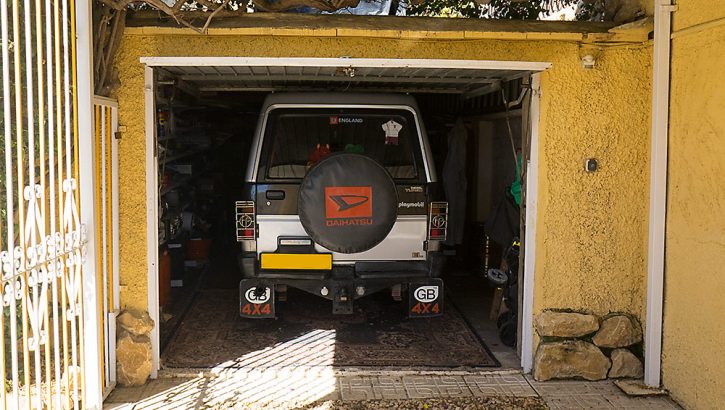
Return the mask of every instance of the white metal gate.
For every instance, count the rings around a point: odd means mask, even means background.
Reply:
[[[2,100],[0,158],[0,257],[2,268],[2,295],[0,326],[3,342],[0,346],[0,373],[4,382],[0,389],[0,405],[4,408],[96,408],[100,406],[100,354],[97,312],[89,306],[96,305],[95,276],[95,210],[91,201],[95,188],[92,159],[94,150],[91,132],[89,18],[88,2],[68,0],[0,0],[0,24],[2,32]]]

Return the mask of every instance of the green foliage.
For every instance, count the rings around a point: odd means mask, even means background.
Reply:
[[[408,15],[419,16],[446,17],[455,17],[478,18],[482,17],[482,7],[474,1],[458,0],[428,0],[418,4],[413,4],[409,5],[407,11]]]
[[[418,4],[411,4],[408,8],[408,15],[425,16],[506,19],[533,20],[537,19],[542,15],[548,15],[572,4],[577,4],[579,0],[530,0],[526,1],[508,0],[492,0],[487,4],[479,4],[475,1],[457,0],[428,0]]]

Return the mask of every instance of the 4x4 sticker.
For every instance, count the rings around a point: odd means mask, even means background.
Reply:
[[[240,304],[240,315],[243,317],[256,319],[271,318],[275,317],[274,300],[274,287],[252,283],[248,280],[242,280],[240,284],[240,293],[241,297]]]
[[[372,225],[372,186],[359,186],[357,187],[325,187],[325,203],[326,225],[327,226]]]
[[[408,317],[427,317],[440,316],[443,312],[443,289],[441,280],[431,280],[431,282],[420,284],[410,284],[409,293],[409,306]]]

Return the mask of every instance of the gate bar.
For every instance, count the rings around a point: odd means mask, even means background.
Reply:
[[[84,384],[84,409],[102,409],[102,370],[99,365],[102,351],[98,329],[100,322],[96,308],[98,300],[95,271],[97,266],[98,249],[94,226],[96,222],[95,195],[97,185],[94,169],[96,156],[93,140],[93,102],[92,37],[91,30],[92,26],[91,1],[77,0],[75,4],[77,50],[76,57],[78,119],[79,153],[79,183],[81,214],[81,223],[87,227],[86,257],[82,260],[86,273],[83,277],[83,304],[86,308],[83,315],[85,377]]]

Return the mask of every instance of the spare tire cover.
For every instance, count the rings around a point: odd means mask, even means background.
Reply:
[[[304,229],[315,242],[330,250],[341,253],[356,253],[368,250],[380,243],[390,232],[397,218],[398,200],[396,187],[390,175],[379,163],[364,155],[348,153],[332,155],[317,163],[307,174],[302,181],[299,192],[298,203],[298,213]]]

